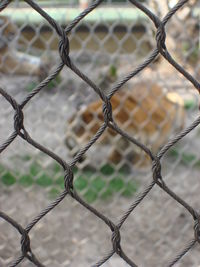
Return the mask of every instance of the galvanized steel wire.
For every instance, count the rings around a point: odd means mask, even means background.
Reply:
[[[141,143],[118,126],[112,114],[112,107],[111,100],[113,95],[120,90],[125,83],[143,70],[160,55],[162,56],[200,92],[200,83],[189,73],[174,60],[167,48],[165,42],[166,36],[165,27],[168,22],[176,12],[189,2],[188,0],[181,0],[168,12],[162,20],[140,2],[135,0],[130,0],[131,4],[145,13],[155,26],[157,31],[156,38],[157,46],[148,58],[135,69],[115,85],[107,96],[100,87],[99,87],[74,64],[70,57],[70,44],[68,36],[73,28],[86,16],[102,3],[102,0],[96,0],[76,18],[64,29],[35,2],[31,0],[23,0],[42,16],[56,31],[60,39],[58,50],[60,55],[60,62],[43,81],[36,86],[33,91],[28,94],[20,104],[9,94],[2,88],[0,88],[0,94],[9,102],[13,109],[14,113],[14,131],[3,144],[0,145],[0,153],[9,148],[9,146],[14,140],[18,136],[37,149],[49,156],[62,166],[63,170],[63,181],[65,188],[63,192],[47,207],[43,210],[24,228],[16,221],[0,210],[0,217],[15,228],[21,236],[21,256],[8,266],[12,267],[16,266],[26,258],[36,266],[40,267],[44,266],[39,260],[32,250],[29,235],[32,228],[45,216],[51,211],[67,196],[71,197],[81,204],[83,208],[89,210],[101,220],[110,228],[111,234],[112,249],[108,252],[106,256],[91,266],[95,267],[100,266],[116,253],[130,266],[134,267],[138,266],[136,262],[128,256],[121,246],[121,236],[120,229],[129,216],[133,211],[143,200],[155,186],[159,186],[162,190],[186,209],[192,217],[194,221],[194,236],[185,246],[182,251],[178,252],[170,262],[165,266],[173,266],[196,244],[200,244],[200,214],[188,203],[167,186],[162,175],[162,167],[161,160],[168,150],[200,124],[200,116],[188,127],[174,137],[155,155],[151,151],[148,147]],[[52,80],[61,72],[64,66],[70,69],[91,87],[102,100],[102,112],[104,116],[104,121],[102,125],[87,145],[81,149],[71,162],[67,162],[58,155],[51,151],[34,140],[28,133],[24,124],[24,118],[23,109],[27,104],[31,103],[31,99],[36,95]],[[152,180],[146,188],[139,194],[126,212],[121,217],[118,223],[116,224],[103,214],[83,200],[76,191],[74,187],[74,181],[73,168],[81,158],[100,137],[109,126],[111,128],[130,142],[139,147],[147,154],[152,162]],[[6,8],[12,1],[10,0],[5,0],[0,2],[0,11]]]

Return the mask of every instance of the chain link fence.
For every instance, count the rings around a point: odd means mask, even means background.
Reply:
[[[105,1],[81,2],[59,1],[11,1],[5,0],[0,2],[0,151],[1,155],[0,170],[0,266],[150,266],[200,266],[199,249],[199,170],[200,166],[199,93],[199,15],[200,9],[198,1]]]

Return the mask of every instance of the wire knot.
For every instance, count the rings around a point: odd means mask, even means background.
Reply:
[[[23,231],[22,237],[21,240],[21,250],[23,255],[26,256],[27,256],[28,253],[31,253],[32,254],[30,246],[30,239],[26,231]]]
[[[103,110],[104,120],[107,125],[108,123],[113,121],[112,114],[112,106],[109,100],[106,98],[106,100],[103,104]]]
[[[62,60],[65,65],[70,65],[69,50],[70,50],[69,47],[69,40],[63,28],[61,31],[62,35],[61,33],[61,38],[59,42],[59,53]]]
[[[121,251],[121,247],[120,243],[121,239],[119,228],[116,226],[114,226],[113,229],[112,238],[113,248],[116,253],[120,255]]]
[[[195,240],[200,244],[200,216],[197,216],[199,217],[195,220],[194,229]]]
[[[73,181],[74,177],[72,169],[68,166],[67,167],[65,170],[64,182],[65,188],[67,191],[68,192],[73,196]]]
[[[161,170],[161,166],[160,161],[158,157],[155,157],[153,161],[152,169],[153,175],[153,179],[156,183],[161,182],[162,182]]]
[[[18,106],[17,106],[15,115],[14,116],[14,127],[18,134],[19,134],[21,129],[25,127],[23,125],[24,117],[23,113],[20,107]]]
[[[156,36],[157,46],[158,49],[161,53],[165,51],[163,50],[166,50],[165,39],[166,41],[166,35],[165,28],[163,23],[161,23],[157,30]]]

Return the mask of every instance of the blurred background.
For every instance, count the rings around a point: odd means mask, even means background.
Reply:
[[[128,1],[118,0],[109,0],[104,2],[78,23],[68,35],[70,43],[70,57],[74,64],[107,94],[124,77],[130,73],[147,58],[156,47],[156,28],[148,17]],[[156,152],[173,136],[192,123],[199,114],[199,94],[187,80],[160,56],[144,70],[124,85],[113,99],[114,118],[121,128]],[[70,162],[76,154],[90,139],[102,124],[101,102],[94,90],[65,66],[61,73],[36,95],[24,108],[24,125],[30,136],[36,141]],[[118,135],[107,130],[100,139],[86,154],[74,168],[75,178],[75,188],[84,199],[115,222],[117,222],[139,193],[152,181],[151,162],[139,149]],[[35,11],[23,1],[15,0],[0,13],[0,86],[15,98],[20,103],[53,69],[60,61],[58,50],[59,39],[54,29]],[[57,207],[40,221],[30,232],[32,250],[45,266],[90,266],[100,259],[112,248],[110,232],[102,222],[77,203],[70,197],[66,197]],[[0,156],[0,209],[16,220],[24,227],[43,209],[63,191],[64,185],[62,168],[51,158],[17,137],[14,141]],[[183,207],[177,203],[156,186],[155,186],[126,222],[121,231],[122,247],[127,255],[140,266],[164,266],[193,236],[193,220]],[[170,188],[192,206],[198,210],[200,181],[200,128],[197,127],[168,151],[162,161],[162,169],[163,177]],[[199,52],[200,5],[196,0],[189,2],[175,14],[166,26],[167,37],[166,42],[169,51],[175,60],[197,79],[200,77]],[[50,0],[36,2],[64,28],[87,7],[92,3],[87,0]],[[0,266],[7,266],[20,255],[20,235],[7,223],[0,219]],[[4,143],[14,130],[13,121],[14,112],[9,103],[0,95],[0,144]],[[175,5],[177,1],[145,1],[140,1],[161,18]],[[198,246],[190,251],[176,266],[200,266]],[[127,266],[119,257],[113,256],[104,266]],[[18,266],[34,266],[29,262],[25,261]]]

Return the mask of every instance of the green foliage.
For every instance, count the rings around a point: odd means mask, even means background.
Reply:
[[[102,174],[108,176],[106,175],[110,175],[114,174],[115,171],[113,167],[109,164],[106,164],[102,166],[100,170],[100,171]]]
[[[192,108],[192,110],[196,108],[197,108],[197,103],[193,100],[186,100],[184,103],[184,108],[187,110],[191,110]]]
[[[31,92],[37,85],[37,83],[35,82],[31,82],[26,86],[26,90],[29,92]]]
[[[87,177],[85,177],[83,175],[79,176],[76,180],[75,178],[74,185],[76,189],[76,190],[81,191],[86,188],[87,188],[88,184]]]
[[[117,192],[121,190],[124,186],[124,182],[122,178],[120,177],[115,177],[109,182],[109,186],[112,190]]]
[[[106,188],[106,190],[101,194],[101,198],[104,200],[106,200],[110,198],[112,196],[113,192],[111,188],[109,187],[110,188]]]
[[[106,187],[106,183],[105,180],[104,180],[100,177],[96,177],[91,181],[90,186],[90,187],[98,193],[98,192],[102,191],[102,189]]]
[[[62,172],[62,168],[58,163],[54,163],[53,165],[53,169],[52,167],[54,173],[57,173],[55,174],[60,173]]]
[[[18,181],[20,185],[21,184],[23,186],[28,187],[32,185],[33,185],[34,181],[32,177],[28,174],[26,175],[22,175],[19,179]]]
[[[119,173],[123,175],[126,174],[130,174],[131,172],[131,170],[128,164],[123,164],[125,165],[122,165],[118,171]]]
[[[37,176],[42,170],[41,165],[40,165],[36,162],[35,161],[31,164],[30,168],[30,172],[29,170],[30,175],[35,176]]]
[[[124,181],[123,177],[119,176],[116,176],[112,177],[110,181],[106,181],[108,177],[98,176],[91,178],[92,179],[82,176],[78,176],[75,181],[75,187],[78,191],[87,190],[85,194],[83,195],[84,199],[90,203],[94,202],[95,201],[99,198],[103,199],[101,200],[106,200],[112,197],[117,192],[125,197],[130,197],[134,195],[137,190],[139,185],[134,181],[130,181],[128,182]]]
[[[50,89],[48,90],[52,90],[52,89],[57,87],[62,81],[61,76],[57,75],[59,76],[57,76],[51,81],[47,84],[45,88]],[[39,84],[36,82],[31,82],[27,85],[26,90],[29,92],[33,91],[33,89]]]
[[[36,181],[37,184],[43,187],[47,187],[53,184],[53,182],[52,178],[51,178],[45,173],[43,173]]]
[[[62,189],[64,189],[64,178],[65,177],[61,176],[57,179],[56,178],[55,184],[57,185]]]
[[[111,197],[117,192],[122,195],[128,197],[133,196],[139,186],[134,182],[126,182],[125,178],[130,170],[125,166],[119,170],[117,175],[112,165],[108,164],[104,164],[100,169],[100,174],[96,174],[96,171],[90,168],[84,168],[80,174],[76,166],[73,168],[74,176],[74,186],[77,191],[81,193],[83,197],[88,203],[92,203],[99,198],[103,200],[109,199]],[[9,170],[4,165],[0,165],[0,169],[1,179],[2,183],[6,186],[10,186],[15,184],[16,182],[22,186],[29,187],[35,185],[45,188],[49,188],[49,197],[53,199],[59,195],[64,189],[64,173],[62,167],[56,163],[50,164],[46,170],[37,162],[33,161],[30,166],[28,170],[25,174],[19,172],[17,176],[16,172]],[[28,157],[24,157],[23,160],[25,161],[31,159]]]
[[[33,158],[29,155],[24,155],[20,157],[21,159],[21,160],[25,161],[29,161]]]
[[[6,171],[5,175],[4,173],[1,179],[4,185],[9,186],[14,185],[16,182],[16,177],[8,171],[7,173]]]
[[[84,199],[89,203],[93,203],[96,199],[97,201],[98,195],[98,193],[93,190],[90,188],[89,188],[86,193],[85,193],[83,197],[84,197]]]
[[[180,158],[181,163],[185,165],[194,165],[194,167],[200,167],[200,159],[195,155],[194,154],[180,151],[178,148],[174,148],[170,150],[169,155],[170,156],[176,158]]]
[[[125,197],[130,197],[134,195],[138,188],[138,184],[134,181],[129,181],[126,185],[122,192],[122,195]]]
[[[62,80],[60,76],[59,75],[57,76],[51,81],[50,81],[46,87],[48,89],[52,89],[58,87],[56,86],[60,84]]]
[[[57,197],[59,196],[60,192],[60,190],[56,188],[51,188],[49,192],[49,198],[53,200]]]
[[[113,78],[117,78],[117,67],[113,65],[111,65],[109,71],[110,76]]]

